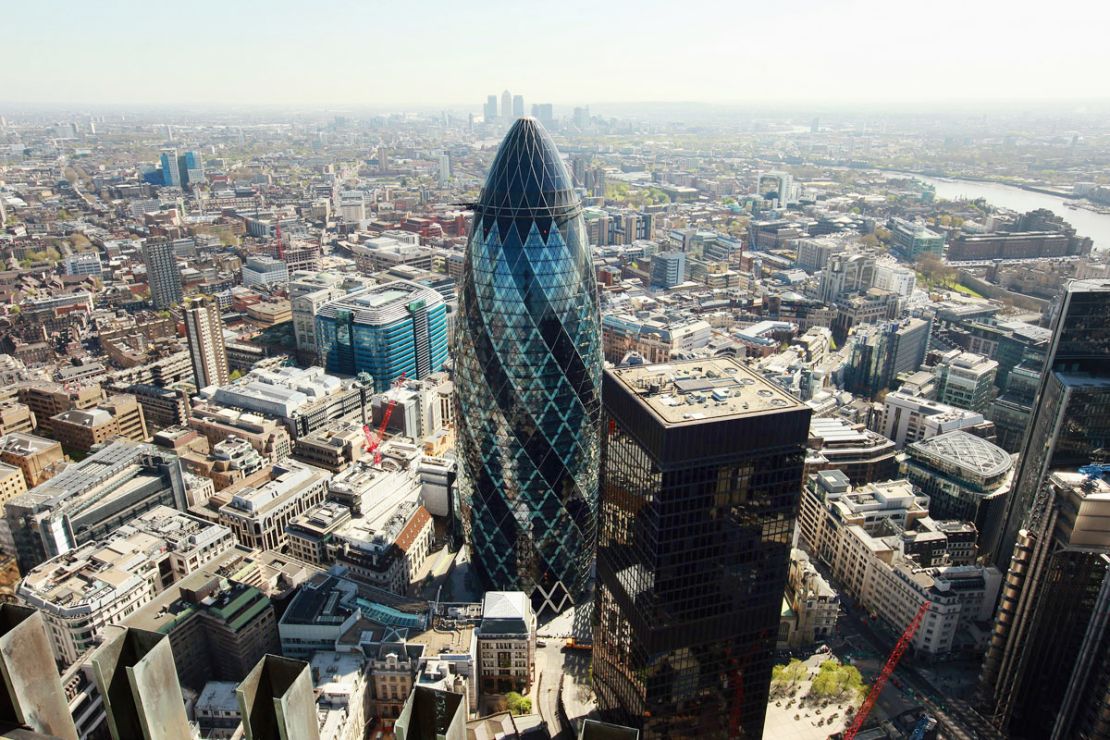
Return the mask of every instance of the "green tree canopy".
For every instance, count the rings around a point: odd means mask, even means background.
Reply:
[[[509,692],[506,696],[506,704],[510,712],[516,715],[522,715],[531,713],[532,703],[531,699],[523,696],[517,692]]]

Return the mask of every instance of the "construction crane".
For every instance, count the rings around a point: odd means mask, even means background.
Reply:
[[[365,451],[374,454],[374,465],[380,465],[382,460],[380,445],[397,402],[396,396],[389,399],[376,435],[368,425],[363,425],[363,430],[366,441]],[[403,372],[392,384],[392,389],[398,389],[405,383],[405,376]]]
[[[843,740],[853,740],[862,726],[905,651],[906,651],[932,603],[924,602],[897,642],[859,710],[856,715],[852,724],[844,733]]]

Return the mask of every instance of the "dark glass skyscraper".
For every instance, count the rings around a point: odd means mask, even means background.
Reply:
[[[458,450],[461,462],[461,512],[473,559],[492,589],[529,592],[536,611],[560,610],[586,592],[595,540],[599,443],[601,347],[596,283],[580,204],[553,142],[535,119],[521,118],[514,123],[500,147],[477,204],[463,266],[454,348],[458,417]]]
[[[993,528],[992,547],[994,564],[1004,571],[1008,567],[1018,533],[1038,491],[1042,489],[1049,474],[1056,470],[1073,470],[1100,455],[1110,455],[1110,279],[1074,280],[1065,289],[1055,310],[1052,338],[1019,461],[1014,483],[1002,521]]]
[[[1035,498],[1017,538],[989,646],[982,666],[981,685],[993,723],[1009,738],[1110,738],[1110,623],[1110,531],[1105,523],[1110,519],[1110,483],[1069,470],[1051,473]]]
[[[798,509],[810,415],[810,409],[732,359],[709,359],[616,368],[605,373],[597,580],[592,676],[604,718],[644,729],[645,737],[708,738],[761,737],[793,530]]]

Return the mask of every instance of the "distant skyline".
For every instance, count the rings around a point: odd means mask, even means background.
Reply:
[[[507,90],[525,96],[526,112],[536,101],[560,104],[691,101],[722,104],[797,104],[955,102],[1107,100],[1110,50],[1103,37],[1110,24],[1110,4],[1100,0],[1067,0],[1047,6],[1027,0],[942,0],[921,4],[857,0],[838,2],[751,3],[569,0],[539,4],[489,0],[471,2],[375,3],[347,1],[250,3],[202,0],[185,5],[118,0],[95,3],[47,1],[6,5],[4,42],[0,47],[0,100],[22,104],[229,105],[415,107],[440,106],[478,110],[485,97]]]

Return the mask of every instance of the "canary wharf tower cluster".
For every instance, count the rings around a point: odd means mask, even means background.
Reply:
[[[536,611],[557,611],[584,598],[594,552],[597,509],[602,358],[597,289],[580,203],[570,176],[548,134],[534,118],[520,118],[514,123],[499,149],[477,203],[465,255],[455,339],[456,386],[459,408],[458,451],[462,467],[461,509],[474,560],[491,587],[528,593]]]

